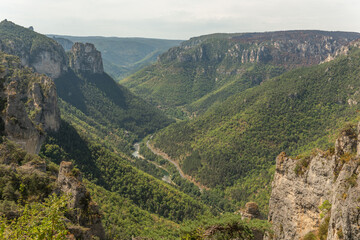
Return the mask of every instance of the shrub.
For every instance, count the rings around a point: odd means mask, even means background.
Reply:
[[[337,235],[339,239],[344,239],[344,235],[341,227],[337,232]]]
[[[312,232],[307,233],[304,237],[303,240],[317,240],[316,235]]]
[[[311,159],[310,157],[306,157],[302,159],[297,162],[295,167],[294,170],[295,174],[298,176],[302,176],[308,168],[310,163]]]

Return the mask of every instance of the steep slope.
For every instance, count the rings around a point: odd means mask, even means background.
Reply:
[[[67,70],[67,60],[65,52],[61,46],[55,41],[48,38],[29,29],[17,25],[9,21],[5,20],[0,23],[0,51],[6,52],[6,53],[20,57],[22,65],[34,68],[39,73],[43,73],[53,78],[58,77]]]
[[[50,130],[55,131],[59,129],[60,125],[60,113],[57,104],[57,96],[54,82],[46,76],[35,73],[30,68],[24,68],[20,63],[20,58],[6,54],[0,51],[0,129],[0,135],[4,135],[22,146],[27,151],[31,153],[38,153],[41,145],[45,139],[45,132]]]
[[[17,25],[11,22],[5,20],[0,23],[0,50],[10,54],[14,54],[20,57],[22,65],[31,67],[37,72],[44,73],[54,79],[59,97],[71,104],[101,124],[118,131],[118,129],[129,131],[138,136],[143,136],[167,125],[172,122],[164,116],[165,115],[144,101],[130,93],[127,89],[118,85],[115,81],[104,72],[101,55],[92,44],[83,44],[79,43],[74,45],[72,50],[67,56],[61,46],[55,41],[43,35],[37,33],[31,30]]]
[[[325,239],[331,240],[336,239],[343,239],[348,240],[360,238],[359,223],[359,202],[360,196],[359,191],[360,181],[358,177],[360,172],[359,165],[359,135],[360,125],[356,126],[350,126],[344,128],[336,141],[335,146],[325,152],[321,151],[314,151],[312,155],[295,158],[288,157],[285,153],[281,153],[276,160],[276,171],[272,187],[269,210],[269,219],[273,224],[273,228],[277,239],[306,239]]]
[[[327,59],[338,51],[342,46],[350,41],[360,37],[359,33],[313,31],[287,31],[281,32],[234,34],[216,34],[198,37],[182,43],[180,47],[175,47],[160,56],[159,60],[156,64],[146,68],[120,82],[136,94],[166,110],[169,108],[178,107],[189,114],[197,114],[202,113],[215,103],[222,102],[232,95],[257,85],[288,70],[298,67],[317,64]],[[168,111],[171,116],[182,117],[179,112],[175,113]]]
[[[57,87],[57,91],[60,98],[74,106],[86,115],[91,117],[99,123],[110,128],[117,129],[121,128],[132,132],[140,137],[155,131],[166,126],[172,122],[161,112],[138,97],[134,96],[125,88],[116,83],[114,80],[103,71],[102,59],[100,54],[92,44],[75,43],[69,54],[69,58],[70,68],[68,72],[60,77],[54,80]]]
[[[73,43],[77,42],[88,43],[92,43],[102,54],[104,61],[104,65],[105,71],[115,79],[120,80],[125,77],[156,61],[158,56],[166,51],[170,48],[178,45],[183,41],[179,40],[151,39],[141,38],[129,38],[107,37],[82,37],[70,36],[48,35],[48,36],[61,44],[67,52],[72,46],[71,42]]]
[[[104,190],[92,183],[91,187],[104,192],[102,196],[97,196],[100,202],[118,201],[127,201],[113,204],[114,210],[109,212],[107,205],[100,207],[105,210],[106,231],[109,236],[119,236],[129,239],[135,235],[144,236],[178,236],[178,224],[174,223],[189,219],[194,219],[198,216],[209,212],[209,207],[171,186],[137,169],[129,164],[130,157],[119,151],[126,147],[137,137],[152,131],[169,120],[158,111],[117,84],[103,72],[100,53],[90,44],[77,43],[69,55],[68,70],[55,79],[68,81],[69,90],[59,83],[60,89],[80,98],[68,98],[70,103],[60,100],[61,112],[69,115],[64,116],[70,123],[60,121],[54,82],[49,77],[35,73],[29,68],[23,67],[19,58],[1,52],[1,65],[0,69],[1,85],[1,135],[7,134],[11,138],[8,122],[12,123],[15,134],[26,134],[28,130],[32,130],[30,143],[39,135],[43,139],[46,135],[47,139],[40,152],[41,157],[15,152],[8,153],[1,145],[1,161],[10,166],[1,167],[0,197],[9,196],[19,200],[23,191],[30,192],[29,199],[38,202],[54,190],[53,185],[59,185],[58,191],[68,192],[72,195],[68,203],[73,209],[66,214],[70,221],[78,225],[69,229],[77,239],[91,239],[91,232],[98,230],[99,213],[89,201],[89,194],[80,181],[80,171],[72,168],[73,162],[77,165],[86,178],[104,187]],[[61,165],[56,184],[49,180],[57,179],[51,176],[47,181],[34,175],[29,166],[24,166],[33,174],[29,180],[14,164],[21,166],[33,159],[46,159]],[[17,40],[24,45],[27,34],[34,34],[29,30],[13,25],[12,31],[24,30],[24,34]],[[129,229],[133,226],[142,225],[159,229],[150,233],[149,229]],[[114,211],[125,212],[123,216],[111,217]],[[6,234],[13,232],[7,229],[13,226],[2,225],[1,234],[6,226]],[[24,190],[22,190],[22,176],[27,182]],[[118,225],[119,221],[130,225],[123,228]],[[15,118],[12,112],[20,113],[22,118]],[[56,122],[53,121],[55,117],[49,114],[51,109],[56,115]],[[7,137],[1,137],[0,142],[5,144]],[[137,123],[142,116],[145,124]],[[110,143],[114,139],[122,142]],[[64,220],[62,213],[58,218]],[[20,143],[26,138],[22,136]],[[108,130],[111,136],[106,136]],[[83,92],[86,99],[81,97]],[[79,99],[83,105],[77,103]],[[152,118],[158,122],[151,122]],[[74,105],[78,106],[81,110],[77,109]]]
[[[359,96],[360,49],[352,45],[349,55],[340,57],[331,62],[312,67],[297,69],[267,81],[259,86],[247,90],[230,98],[221,105],[213,107],[203,115],[192,121],[184,121],[170,126],[154,135],[152,143],[171,157],[177,159],[185,173],[195,177],[199,181],[209,187],[220,187],[224,189],[230,199],[244,203],[250,199],[261,201],[262,208],[267,206],[266,201],[269,197],[269,184],[273,169],[273,160],[279,152],[284,151],[292,154],[311,149],[316,141],[316,146],[323,147],[328,146],[329,142],[328,136],[330,129],[335,129],[336,125],[357,116]]]
[[[0,144],[1,157],[0,158],[0,220],[2,224],[0,232],[3,239],[26,239],[26,235],[30,238],[37,239],[42,236],[48,238],[61,230],[62,234],[65,230],[69,232],[66,236],[75,235],[76,239],[89,239],[93,236],[101,239],[105,239],[105,233],[101,221],[100,213],[98,207],[92,200],[87,190],[83,184],[80,173],[68,162],[62,162],[59,167],[36,155],[28,154],[6,138]],[[16,226],[16,222],[26,221],[26,211],[30,215],[38,211],[39,207],[46,208],[53,208],[45,212],[51,216],[42,216],[40,220],[35,217],[31,218],[26,222],[21,225]],[[63,196],[61,205],[53,205],[57,195],[51,193],[56,193]],[[10,222],[4,221],[4,217],[14,222]],[[20,232],[15,233],[18,227]],[[59,222],[57,224],[55,230],[55,222]],[[67,206],[67,210],[62,209]],[[45,202],[43,205],[39,204]],[[52,219],[45,219],[48,217]]]

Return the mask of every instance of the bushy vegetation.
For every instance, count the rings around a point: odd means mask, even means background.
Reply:
[[[154,239],[175,239],[179,238],[179,225],[172,221],[163,218],[155,214],[152,214],[147,211],[143,210],[130,200],[117,193],[108,191],[92,183],[88,182],[86,185],[94,201],[98,203],[103,215],[102,222],[106,231],[106,234],[109,239],[130,239],[134,236],[139,237],[144,237]]]
[[[319,240],[323,240],[327,239],[328,229],[331,216],[331,207],[332,207],[331,203],[327,200],[325,200],[319,207],[320,212],[320,216],[322,220],[318,229],[318,231],[317,235]]]
[[[0,146],[0,150],[1,154],[0,159],[0,201],[9,201],[16,202],[20,204],[31,201],[42,201],[54,190],[54,181],[56,177],[53,170],[54,168],[52,164],[45,166],[44,160],[35,155],[32,155],[27,153],[8,140],[4,139]],[[38,171],[30,171],[29,168],[37,166],[45,168],[46,172]],[[16,171],[13,171],[15,167]],[[22,166],[24,167],[17,167]]]
[[[214,60],[208,58],[223,54],[221,53],[228,45],[226,44],[222,45],[224,40],[220,41],[196,48],[195,53],[186,53],[189,59],[196,58],[196,51],[202,48],[210,57],[202,59],[179,62],[177,60],[169,59],[163,60],[136,73],[128,78],[121,81],[122,83],[136,94],[149,101],[154,105],[161,106],[165,113],[175,118],[184,119],[193,113],[200,114],[204,112],[210,107],[215,104],[220,104],[233,94],[240,92],[259,84],[265,80],[279,75],[285,71],[283,67],[259,64],[243,64],[240,62],[230,62],[225,59]]]
[[[237,190],[232,186],[237,186],[239,192],[244,192],[236,201],[247,201],[254,198],[262,188],[270,183],[272,175],[263,172],[273,167],[276,155],[283,151],[291,155],[296,155],[316,147],[327,149],[333,141],[328,135],[334,136],[330,129],[337,129],[346,122],[357,118],[358,105],[352,105],[348,103],[348,99],[358,100],[359,96],[356,90],[359,86],[360,53],[358,49],[353,49],[350,55],[346,57],[341,57],[332,62],[313,67],[297,69],[267,81],[261,85],[247,90],[228,99],[221,105],[212,107],[203,115],[192,121],[185,121],[174,124],[154,135],[153,143],[173,158],[179,160],[181,166],[201,182],[210,187],[220,187],[229,193],[228,189]],[[270,187],[262,194],[264,202],[258,204],[265,206],[269,195]],[[260,174],[264,174],[261,181],[246,181],[246,178],[256,179]]]
[[[243,220],[241,215],[227,213],[223,215],[216,217],[204,217],[192,222],[188,222],[182,226],[181,231],[182,237],[180,238],[185,240],[216,239],[241,239],[245,240],[254,238],[254,234],[262,235],[266,232],[271,233],[270,229],[271,225],[267,221],[255,219],[253,220]]]
[[[21,210],[20,216],[10,221],[6,218],[0,215],[0,239],[37,240],[46,240],[50,239],[59,240],[63,240],[67,239],[68,232],[64,218],[64,213],[66,212],[67,200],[66,196],[59,197],[53,194],[46,199],[44,203],[38,203],[26,204]]]
[[[143,209],[174,221],[180,222],[186,219],[192,219],[208,211],[206,206],[183,193],[175,189],[162,181],[140,171],[133,167],[125,160],[102,145],[87,138],[86,134],[80,136],[78,133],[70,124],[63,121],[58,132],[50,134],[41,151],[41,155],[47,157],[57,163],[62,160],[69,160],[75,162],[80,170],[84,173],[87,178],[110,191],[115,192],[132,201],[138,206]]]
[[[178,171],[174,165],[170,163],[166,160],[159,156],[152,153],[150,149],[148,149],[145,142],[149,139],[147,137],[142,143],[140,149],[141,153],[145,158],[155,162],[163,167],[167,170],[167,174],[170,174],[172,182],[176,185],[175,187],[187,194],[211,207],[211,212],[215,215],[225,212],[235,212],[236,208],[229,199],[225,198],[224,192],[219,189],[212,189],[208,190],[204,189],[202,191],[195,185],[191,182],[186,179],[181,177]]]

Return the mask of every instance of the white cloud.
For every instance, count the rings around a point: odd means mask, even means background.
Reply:
[[[1,0],[0,16],[18,24],[26,26],[33,25],[37,31],[44,33],[53,33],[75,35],[135,36],[185,39],[194,36],[216,32],[224,32],[265,31],[291,29],[314,29],[360,31],[360,15],[358,11],[360,7],[360,1],[356,0],[268,0],[154,0],[46,0]]]

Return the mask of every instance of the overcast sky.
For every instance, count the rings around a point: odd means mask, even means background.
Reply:
[[[360,32],[360,0],[355,0],[0,0],[0,17],[14,22],[23,26],[34,26],[35,31],[45,34],[57,34],[81,36],[107,36],[130,37],[143,37],[177,39],[186,39],[195,36],[218,32],[252,32],[282,30],[308,29],[352,31]]]

